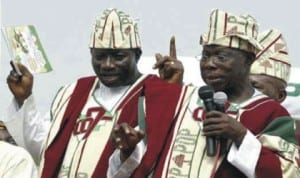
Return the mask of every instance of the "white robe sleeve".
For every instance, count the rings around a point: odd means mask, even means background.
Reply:
[[[18,108],[15,100],[10,104],[8,108],[7,115],[3,120],[9,132],[12,136],[18,145],[24,147],[32,156],[37,164],[40,162],[40,157],[42,150],[43,143],[48,133],[50,126],[50,113],[47,113],[43,118],[37,110],[33,95],[30,95],[24,102],[21,108]]]
[[[1,162],[0,167],[0,177],[3,178],[36,178],[38,177],[38,173],[37,168],[32,158],[28,152],[22,148],[20,147],[14,146],[4,142],[0,142],[0,151],[1,149],[0,158]]]
[[[138,166],[140,163],[146,151],[146,146],[143,141],[142,139],[137,145],[135,149],[128,159],[122,163],[121,164],[120,155],[120,150],[118,149],[116,149],[109,159],[109,166],[108,170],[107,175],[108,178],[127,178],[131,176],[131,175]]]
[[[256,138],[250,131],[247,131],[247,132],[240,146],[238,147],[234,144],[231,146],[227,159],[231,164],[237,168],[242,172],[248,177],[251,178],[255,178],[255,170],[259,157],[261,150],[261,144]]]

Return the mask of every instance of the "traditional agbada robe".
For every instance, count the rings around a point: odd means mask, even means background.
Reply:
[[[0,177],[3,178],[21,178],[19,177],[28,178],[37,178],[38,176],[38,171],[36,165],[33,160],[29,153],[24,149],[20,147],[11,144],[4,141],[0,140],[0,158],[1,162],[0,167]]]
[[[275,101],[263,95],[256,92],[254,96],[248,100],[239,104],[227,103],[226,113],[240,122],[251,132],[255,135],[262,145],[262,149],[260,153],[255,172],[257,178],[264,178],[268,177],[277,178],[300,177],[300,171],[298,166],[299,162],[299,148],[297,147],[293,128],[294,126],[292,119],[290,119],[288,112]],[[169,136],[168,141],[160,158],[153,177],[159,178],[172,177],[194,177],[209,178],[212,174],[215,157],[208,157],[206,154],[206,138],[202,134],[202,122],[205,117],[204,107],[201,99],[199,99],[197,89],[194,89],[192,97],[187,107],[181,111],[177,120],[174,128]],[[228,157],[228,152],[219,157],[215,177],[224,178],[239,178],[246,177],[242,172],[228,162],[226,158]],[[229,141],[228,148],[234,144]],[[251,149],[248,154],[251,155]],[[244,161],[247,165],[247,160]]]
[[[206,137],[203,136],[202,124],[205,117],[204,107],[198,96],[198,88],[190,89],[187,91],[193,93],[190,102],[182,107],[178,118],[174,124],[173,130],[168,134],[168,140],[165,145],[163,153],[158,160],[153,172],[153,177],[158,178],[173,178],[177,177],[204,178],[208,178],[215,174],[215,177],[222,178],[229,178],[254,177],[258,178],[275,177],[299,177],[298,161],[299,155],[294,133],[294,124],[287,111],[275,101],[257,92],[251,97],[242,103],[230,103],[226,111],[227,114],[243,124],[248,130],[241,144],[237,146],[229,140],[227,152],[218,158],[215,163],[215,157],[208,157],[206,154]],[[261,46],[257,40],[258,26],[255,19],[249,15],[238,16],[233,14],[221,11],[217,9],[212,11],[210,18],[209,32],[201,35],[200,45],[214,45],[223,47],[236,49],[255,54],[262,49]],[[205,57],[216,60],[220,54],[220,63],[232,55],[221,53],[221,50],[213,50],[208,52]],[[133,177],[138,178],[145,177],[149,175],[143,167],[144,164],[143,159],[134,172],[127,173]],[[230,90],[230,87],[238,89],[233,87],[229,79],[223,79],[223,75],[225,71],[217,76],[216,72],[211,72],[212,76],[216,76],[221,80],[226,80],[220,85],[225,85],[224,90]],[[116,170],[120,172],[117,162],[111,161],[109,170]],[[218,70],[222,67],[212,61],[211,70]],[[111,160],[116,160],[117,154],[113,154]],[[120,167],[125,167],[126,163],[124,161]],[[147,150],[153,149],[148,144]],[[248,80],[247,75],[243,79]],[[251,85],[243,81],[245,85]]]
[[[164,144],[173,119],[177,116],[176,113],[180,108],[181,103],[180,100],[184,92],[181,85],[173,84],[167,84],[155,76],[151,75],[141,77],[130,87],[126,93],[111,110],[105,108],[94,98],[94,92],[99,83],[97,78],[94,77],[81,79],[75,84],[66,86],[59,91],[53,103],[51,111],[52,123],[49,134],[46,140],[46,148],[43,152],[41,166],[41,175],[46,178],[53,177],[106,177],[106,170],[108,165],[108,159],[114,148],[109,140],[111,131],[115,123],[127,122],[130,126],[134,127],[138,125],[141,128],[145,127],[147,143],[152,148],[151,152],[146,151],[145,156],[146,163],[145,167],[150,170],[162,148]]]

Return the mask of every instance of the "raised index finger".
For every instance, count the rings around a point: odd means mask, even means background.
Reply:
[[[177,59],[176,51],[175,38],[173,35],[170,40],[170,57],[176,59]]]

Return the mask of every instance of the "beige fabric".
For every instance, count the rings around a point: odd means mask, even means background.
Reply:
[[[14,146],[10,144],[3,141],[0,141],[0,158],[1,162],[0,167],[0,177],[3,178],[38,178],[38,173],[37,168],[29,153],[23,148],[22,147]]]
[[[0,130],[6,130],[6,127],[3,122],[4,121],[0,121]]]
[[[299,158],[300,160],[299,153],[300,149],[299,146],[288,142],[277,136],[267,135],[268,134],[263,134],[258,138],[262,145],[269,148],[270,149],[277,153],[277,155],[280,161],[282,172],[282,177],[285,178],[300,177]]]
[[[218,9],[212,11],[210,18],[210,22],[209,29],[208,33],[201,34],[200,44],[205,45],[219,45],[227,47],[237,48],[245,51],[257,53],[261,49],[261,45],[257,42],[258,29],[258,25],[253,17],[249,15],[237,15],[225,12]]]
[[[140,39],[136,20],[135,22],[129,15],[122,11],[115,9],[106,9],[101,16],[97,16],[92,30],[89,47],[92,48],[120,49],[142,48],[141,47]]]
[[[215,161],[215,157],[211,157],[207,156],[206,151],[206,138],[203,134],[203,122],[194,118],[201,118],[203,110],[200,109],[199,105],[198,88],[191,86],[187,87],[187,88],[182,108],[188,107],[187,109],[183,109],[178,116],[174,129],[173,137],[171,141],[171,145],[166,158],[161,177],[171,177],[175,178],[184,177],[197,178],[195,177],[205,178],[209,178],[213,172],[213,168]],[[216,165],[216,169],[219,167],[224,158],[224,155],[221,155],[217,161]]]
[[[288,54],[288,50],[286,42],[281,33],[281,32],[276,29],[271,29],[266,31],[265,31],[258,35],[258,37],[259,41],[263,48],[263,50],[262,50],[257,54],[256,61],[252,64],[251,73],[256,74],[263,74],[278,78],[288,83],[289,78],[291,69],[290,59]]]

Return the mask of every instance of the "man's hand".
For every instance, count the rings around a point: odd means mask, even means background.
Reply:
[[[17,64],[22,74],[22,76],[20,76],[13,70],[11,70],[9,75],[7,77],[7,83],[9,87],[10,90],[14,96],[20,108],[23,104],[24,100],[30,96],[32,92],[33,82],[33,76],[25,66],[19,63],[15,63]]]
[[[168,82],[169,83],[182,83],[183,81],[183,77],[184,69],[182,64],[181,61],[177,60],[176,49],[175,42],[175,38],[176,37],[172,36],[170,42],[170,52],[169,56],[165,56],[163,57],[162,55],[158,53],[155,55],[156,59],[156,63],[153,67],[153,69],[158,69],[160,78]]]
[[[212,111],[207,113],[206,114],[206,118],[203,122],[203,126],[204,126],[203,130],[205,136],[216,136],[230,139],[238,146],[242,143],[243,139],[246,134],[247,130],[241,123],[230,117],[228,115],[218,111]]]
[[[134,150],[137,144],[143,139],[145,135],[144,131],[140,130],[136,130],[131,127],[126,123],[123,123],[119,125],[116,125],[113,129],[111,136],[112,141],[116,148],[119,148],[121,153],[120,157],[122,162],[124,162],[131,154]]]

